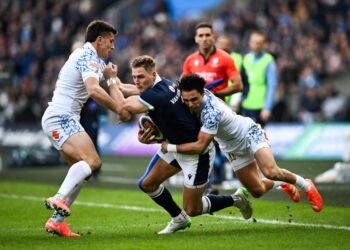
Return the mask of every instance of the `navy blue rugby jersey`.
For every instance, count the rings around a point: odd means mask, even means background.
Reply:
[[[180,91],[175,83],[165,79],[161,79],[151,88],[140,94],[139,100],[148,107],[149,115],[161,131],[166,139],[172,144],[181,144],[196,141],[200,128],[200,124],[196,117],[189,110],[183,102],[181,98]]]

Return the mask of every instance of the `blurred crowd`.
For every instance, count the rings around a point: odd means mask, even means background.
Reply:
[[[130,83],[129,60],[135,56],[148,53],[156,58],[160,75],[174,80],[180,76],[184,58],[196,49],[194,41],[194,26],[202,19],[211,20],[216,34],[228,34],[232,39],[233,45],[232,50],[244,53],[248,51],[248,38],[251,31],[258,29],[264,31],[269,38],[267,50],[275,56],[279,72],[279,85],[273,120],[278,121],[300,121],[305,123],[319,121],[350,121],[349,96],[332,84],[323,84],[325,79],[342,76],[350,66],[350,2],[345,0],[289,0],[229,1],[224,5],[201,16],[193,16],[178,20],[171,20],[166,0],[151,0],[137,1],[138,5],[132,18],[124,17],[123,23],[117,23],[121,20],[117,15],[127,15],[121,12],[112,13],[107,10],[118,4],[118,1],[106,0],[64,0],[60,1],[48,0],[0,0],[0,124],[9,124],[23,122],[38,122],[51,97],[59,70],[71,51],[72,44],[76,41],[83,41],[86,26],[92,19],[101,18],[113,23],[120,30],[116,42],[116,49],[110,59],[118,64],[120,79]]]

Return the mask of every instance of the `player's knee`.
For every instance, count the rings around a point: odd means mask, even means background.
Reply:
[[[138,185],[139,189],[140,189],[145,192],[146,192],[143,186],[143,184],[144,178],[140,178],[138,181]]]
[[[265,177],[271,180],[278,180],[279,176],[280,176],[279,169],[279,168],[273,165],[271,166],[269,166],[265,171],[264,169],[263,173]]]
[[[189,215],[191,217],[197,216],[202,214],[202,208],[196,207],[188,207],[184,208],[184,209],[187,215]]]
[[[148,181],[145,179],[140,179],[139,182],[139,188],[146,193],[151,193],[155,191],[159,188],[159,185]]]
[[[258,187],[257,187],[250,189],[247,190],[251,193],[250,194],[255,198],[258,198],[262,196],[266,191],[264,187],[262,186]]]
[[[92,170],[92,171],[96,171],[100,169],[102,165],[102,161],[100,157],[96,156],[98,157],[94,157],[94,159],[91,159],[90,164],[89,164]]]

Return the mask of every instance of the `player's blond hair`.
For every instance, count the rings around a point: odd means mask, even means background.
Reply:
[[[137,68],[141,67],[145,68],[146,71],[150,72],[154,70],[155,70],[155,61],[153,57],[146,55],[142,55],[135,58],[131,61],[130,66],[133,68]]]

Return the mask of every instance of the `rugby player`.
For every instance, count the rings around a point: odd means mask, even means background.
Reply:
[[[233,111],[222,101],[204,88],[206,82],[203,78],[195,74],[191,74],[182,77],[179,82],[179,87],[181,94],[183,100],[190,110],[201,120],[202,126],[199,133],[196,142],[178,145],[170,144],[166,141],[162,143],[162,148],[163,152],[174,152],[186,154],[199,154],[205,150],[214,139],[219,143],[220,148],[227,158],[240,181],[254,197],[259,197],[268,191],[273,188],[279,188],[285,191],[291,199],[297,202],[300,200],[300,195],[298,190],[294,185],[303,190],[311,205],[312,209],[316,212],[321,212],[323,204],[322,198],[311,179],[306,179],[287,170],[279,167],[276,163],[266,135],[259,125],[250,118],[238,115]],[[258,172],[258,167],[266,178],[261,179]]]
[[[251,204],[246,197],[247,193],[242,190],[238,190],[234,195],[209,195],[202,199],[203,192],[208,181],[208,175],[213,163],[213,158],[215,153],[213,145],[209,143],[206,148],[199,154],[189,155],[178,153],[164,153],[159,150],[152,159],[144,175],[139,179],[139,188],[150,196],[156,203],[164,208],[172,218],[166,227],[157,234],[169,234],[188,227],[192,224],[189,216],[194,216],[217,211],[230,206],[235,206],[239,208],[244,218],[249,219],[252,214]],[[115,79],[116,84],[110,85],[110,94],[118,103],[122,108],[133,114],[147,112],[167,140],[175,144],[181,144],[196,141],[200,126],[199,122],[195,116],[190,112],[182,101],[177,84],[162,78],[157,74],[156,70],[155,61],[152,57],[144,55],[134,58],[131,63],[133,81],[141,94],[136,96],[131,96],[125,99],[122,92],[117,87],[121,84],[118,78]],[[167,188],[161,184],[170,177],[182,170],[184,176],[183,205],[184,211],[176,204]],[[146,130],[139,133],[139,138],[142,143],[143,137],[147,137],[150,132]]]
[[[126,111],[121,109],[111,97],[98,83],[105,82],[109,83],[112,77],[116,76],[117,71],[116,66],[111,63],[106,65],[103,59],[107,58],[114,48],[114,42],[117,31],[112,25],[100,20],[94,20],[87,26],[85,37],[85,44],[73,52],[62,68],[58,77],[52,100],[49,104],[42,118],[42,127],[44,132],[48,137],[52,144],[69,164],[70,168],[64,180],[55,196],[46,199],[45,204],[48,209],[55,209],[53,216],[47,222],[45,226],[47,232],[56,234],[65,237],[78,237],[80,234],[73,233],[69,228],[65,220],[66,216],[71,215],[70,207],[76,198],[81,188],[83,183],[92,173],[100,168],[102,163],[94,145],[89,136],[84,130],[80,122],[80,113],[83,105],[87,100],[89,96],[99,104],[119,114],[121,120],[125,121],[130,119],[130,114]]]

